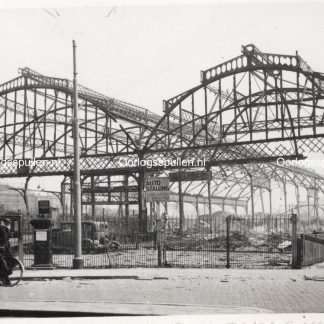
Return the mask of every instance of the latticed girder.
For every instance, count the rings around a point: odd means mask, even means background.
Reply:
[[[136,125],[138,125],[144,128],[153,128],[161,118],[161,116],[141,107],[112,98],[80,85],[78,85],[78,91],[79,97],[90,102],[99,107],[104,111],[109,112],[113,117],[122,119]],[[18,70],[23,75],[28,86],[37,86],[53,88],[62,91],[69,93],[73,93],[73,82],[67,79],[62,79],[45,76],[27,67]],[[168,127],[167,123],[162,123],[160,129],[166,131]],[[183,136],[190,135],[185,126]],[[176,127],[178,123],[171,122],[171,127]],[[1,85],[0,90],[1,92]]]
[[[80,97],[93,103],[105,108],[113,113],[116,117],[120,117],[126,120],[129,120],[133,122],[138,123],[146,127],[150,124],[154,125],[160,118],[159,116],[152,113],[147,109],[114,99],[87,88],[81,85],[78,85],[78,92]],[[47,87],[59,89],[72,93],[73,91],[73,82],[69,80],[50,77],[45,76],[27,67],[19,70],[23,76],[27,79],[27,84],[40,85]]]
[[[146,144],[147,149],[153,149],[158,142],[164,141],[169,148],[182,150],[184,155],[194,147],[214,147],[215,151],[225,146],[235,146],[240,145],[251,146],[251,159],[258,150],[263,157],[287,155],[292,156],[300,156],[309,152],[309,143],[313,143],[315,149],[323,152],[323,144],[319,143],[324,135],[324,100],[323,75],[315,72],[303,61],[299,55],[283,55],[263,53],[253,45],[243,46],[242,55],[205,71],[201,73],[201,84],[187,91],[164,102],[165,114],[156,127],[157,130],[160,124],[176,116],[182,116],[185,110],[192,112],[191,119],[187,119],[176,128],[169,127],[169,133],[149,137]],[[172,133],[184,127],[191,127],[193,135],[189,144],[184,142],[174,145]],[[211,130],[218,128],[217,137]],[[204,145],[200,142],[204,137]],[[261,143],[264,149],[260,150]]]
[[[324,113],[322,75],[313,71],[298,55],[291,56],[263,53],[253,45],[246,45],[242,51],[242,55],[217,66],[202,72],[202,83],[196,87],[165,102],[165,112],[163,117],[136,106],[116,100],[79,85],[80,107],[80,138],[82,158],[81,173],[86,174],[138,172],[139,168],[134,161],[138,158],[147,159],[175,159],[206,158],[207,168],[229,164],[267,162],[274,160],[278,157],[295,158],[304,158],[308,152],[324,152]],[[44,76],[28,68],[20,69],[21,76],[0,86],[0,154],[2,159],[61,159],[59,163],[50,167],[46,164],[30,168],[29,175],[61,174],[72,174],[72,152],[73,144],[71,123],[72,111],[72,83],[68,80]],[[21,176],[26,170],[19,170],[14,166],[0,166],[0,177]],[[124,165],[125,159],[129,160],[131,166]],[[155,168],[157,172],[162,170]]]

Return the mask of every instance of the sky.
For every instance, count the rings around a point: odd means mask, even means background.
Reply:
[[[76,40],[78,48],[77,57],[80,83],[112,97],[145,107],[158,113],[162,113],[162,101],[197,85],[200,79],[200,70],[213,66],[240,54],[241,45],[253,43],[263,51],[268,52],[293,54],[297,50],[304,59],[317,71],[324,71],[322,36],[324,29],[324,2],[306,2],[280,4],[276,3],[230,4],[171,6],[118,6],[112,11],[113,6],[94,8],[65,8],[13,9],[0,11],[0,39],[3,49],[0,54],[1,61],[6,63],[1,66],[0,83],[17,76],[18,67],[28,66],[43,74],[72,79],[72,39]]]
[[[182,5],[138,5],[118,6],[111,2],[106,6],[94,7],[88,6],[68,8],[48,6],[30,9],[0,9],[0,39],[1,45],[0,57],[1,65],[0,84],[18,76],[18,68],[27,66],[45,75],[72,79],[72,38],[77,42],[77,59],[79,83],[109,96],[147,108],[162,115],[162,101],[199,84],[201,71],[234,57],[240,55],[241,45],[253,43],[263,52],[286,54],[294,54],[296,50],[315,71],[324,72],[323,46],[324,24],[324,1],[274,2],[241,2]],[[317,172],[324,174],[324,168],[317,168]],[[35,180],[34,187],[44,181]],[[322,155],[313,155],[312,158],[323,158]]]

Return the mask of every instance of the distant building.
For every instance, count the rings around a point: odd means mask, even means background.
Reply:
[[[7,212],[15,212],[20,211],[22,214],[26,214],[26,207],[23,198],[20,193],[14,190],[6,190],[4,191],[0,191],[0,214],[3,214]],[[52,208],[57,208],[59,211],[59,213],[62,213],[62,208],[59,199],[54,195],[49,193],[33,190],[29,190],[28,193],[29,210],[31,215],[38,215],[38,200],[50,200],[50,204]]]

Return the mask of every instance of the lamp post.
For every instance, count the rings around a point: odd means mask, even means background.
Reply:
[[[73,269],[79,269],[83,268],[82,247],[81,219],[81,199],[80,176],[80,164],[79,157],[80,159],[79,140],[79,131],[78,108],[78,96],[77,79],[76,56],[76,44],[73,39],[73,135],[74,157],[74,175],[73,179],[74,195],[74,249]]]

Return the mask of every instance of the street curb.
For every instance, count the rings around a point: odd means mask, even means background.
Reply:
[[[272,310],[262,308],[254,307],[228,306],[222,305],[182,304],[184,303],[158,303],[136,302],[127,302],[77,301],[66,300],[60,301],[47,301],[38,301],[2,302],[0,306],[0,316],[6,316],[41,317],[57,316],[61,317],[82,316],[132,316],[136,315],[145,316],[151,316],[180,315],[186,314],[190,315],[205,314],[273,314]]]
[[[38,281],[45,280],[60,280],[69,279],[73,280],[80,279],[135,279],[135,280],[140,278],[137,276],[123,275],[125,276],[107,276],[101,275],[103,276],[94,275],[96,276],[84,275],[80,275],[70,276],[66,275],[64,276],[30,276],[24,277],[20,280],[25,281],[35,281],[40,280]]]
[[[112,276],[102,275],[74,275],[70,276],[68,275],[62,276],[64,275],[60,276],[27,276],[22,278],[21,280],[24,281],[32,281],[53,280],[60,280],[69,279],[73,280],[84,279],[89,280],[87,279],[99,280],[103,279],[108,280],[126,280],[167,280],[170,278],[164,277],[153,277],[149,278],[145,277],[130,275],[116,275]]]

